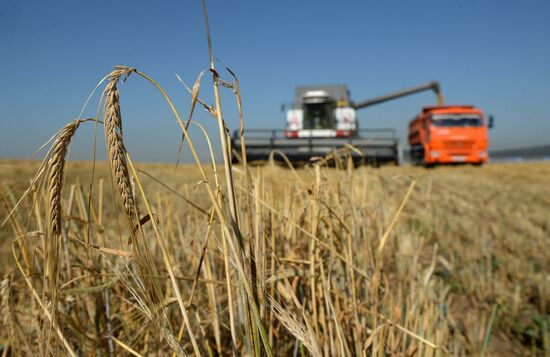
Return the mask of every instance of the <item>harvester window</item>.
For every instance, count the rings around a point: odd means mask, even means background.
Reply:
[[[329,103],[312,103],[304,105],[304,129],[331,129],[334,127],[334,123],[333,106]]]

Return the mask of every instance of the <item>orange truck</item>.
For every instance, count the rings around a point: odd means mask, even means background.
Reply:
[[[451,164],[466,163],[480,165],[488,161],[488,129],[493,127],[493,117],[486,118],[484,112],[474,106],[456,105],[451,106],[438,106],[424,107],[420,113],[409,124],[409,131],[408,140],[411,150],[411,159],[413,163],[426,166],[432,166],[442,164]]]

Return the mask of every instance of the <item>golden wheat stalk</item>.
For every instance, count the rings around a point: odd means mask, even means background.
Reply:
[[[119,92],[117,86],[118,81],[123,77],[126,79],[135,69],[127,67],[118,66],[108,76],[108,83],[104,91],[105,100],[104,113],[104,125],[105,135],[107,139],[107,152],[113,174],[126,215],[131,223],[134,219],[135,215],[135,201],[132,193],[132,189],[126,159],[126,150],[123,142],[122,121],[119,98]]]
[[[59,256],[60,238],[62,227],[62,220],[61,197],[62,190],[65,172],[66,157],[69,145],[81,121],[78,119],[67,123],[59,132],[53,144],[49,154],[48,165],[48,179],[47,183],[48,189],[49,218],[48,216],[49,232],[46,241],[46,248],[47,256],[45,276],[47,279],[50,291],[52,306],[56,306],[59,268]],[[53,321],[55,320],[56,310],[52,308],[51,314]]]

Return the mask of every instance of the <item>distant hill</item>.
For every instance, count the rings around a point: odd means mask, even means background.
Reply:
[[[510,149],[490,151],[490,157],[493,159],[546,159],[550,158],[550,145],[544,145],[542,146],[535,146],[531,147]]]

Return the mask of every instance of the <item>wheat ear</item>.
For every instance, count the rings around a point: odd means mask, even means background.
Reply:
[[[11,317],[11,312],[9,300],[10,288],[10,279],[6,276],[0,283],[0,326],[7,328],[10,323]]]
[[[104,92],[105,97],[104,118],[104,128],[107,141],[108,150],[107,151],[112,171],[126,215],[131,223],[134,219],[135,215],[135,201],[132,192],[131,184],[126,159],[126,150],[123,143],[122,121],[119,98],[119,92],[117,86],[118,81],[123,77],[125,79],[136,69],[119,66],[107,76],[109,81]]]
[[[74,134],[80,123],[80,120],[74,120],[66,125],[62,128],[53,145],[52,148],[49,161],[48,188],[50,217],[49,216],[51,230],[54,236],[60,235],[61,231],[61,221],[62,217],[61,208],[61,193],[63,184],[65,164],[65,159],[69,144]]]

